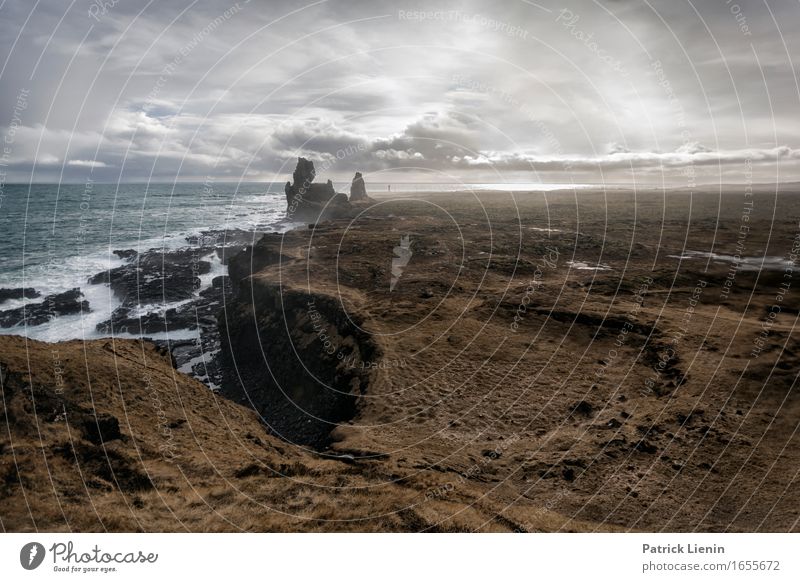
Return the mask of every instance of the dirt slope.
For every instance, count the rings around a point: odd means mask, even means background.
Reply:
[[[168,358],[148,342],[107,340],[48,344],[11,336],[0,337],[0,369],[2,373],[3,430],[0,434],[0,523],[3,531],[342,531],[492,530],[507,531],[516,527],[504,519],[493,520],[496,508],[479,500],[482,489],[468,487],[463,492],[475,505],[448,520],[462,505],[446,501],[426,503],[423,512],[414,508],[432,483],[423,475],[401,480],[393,464],[384,462],[327,460],[304,452],[267,434],[255,413],[214,394],[204,385],[174,370]],[[545,530],[563,524],[567,519],[545,511],[537,513],[536,522]]]

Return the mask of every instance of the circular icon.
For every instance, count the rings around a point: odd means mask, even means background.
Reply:
[[[33,570],[40,566],[45,557],[45,549],[43,545],[37,542],[30,542],[23,546],[20,552],[20,562],[23,568],[27,570]]]

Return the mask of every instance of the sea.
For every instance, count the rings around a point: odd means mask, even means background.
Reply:
[[[306,225],[285,221],[284,183],[226,183],[108,184],[90,182],[86,184],[4,184],[0,193],[0,288],[34,287],[41,295],[38,299],[11,299],[0,304],[0,310],[13,309],[27,303],[40,302],[44,296],[79,287],[90,304],[92,312],[58,317],[41,325],[0,328],[0,334],[18,334],[45,341],[98,338],[103,335],[95,329],[98,323],[105,321],[120,303],[107,284],[90,284],[86,281],[94,275],[124,263],[112,251],[130,249],[142,252],[154,249],[172,250],[190,246],[191,237],[211,231],[242,230],[256,232],[282,232]],[[511,191],[569,189],[586,185],[510,184],[370,183],[369,193],[483,190],[506,190]],[[225,273],[226,268],[217,262],[209,276],[203,277],[203,285],[209,286],[213,277]],[[349,192],[349,184],[333,183],[337,191]],[[182,339],[173,334],[195,332],[171,332],[170,339]]]

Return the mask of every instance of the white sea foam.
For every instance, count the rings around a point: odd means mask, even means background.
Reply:
[[[3,265],[1,287],[34,287],[41,295],[37,298],[6,301],[0,305],[2,311],[42,302],[45,296],[79,287],[89,302],[91,312],[55,318],[43,325],[0,329],[0,334],[23,334],[35,339],[54,341],[75,338],[95,338],[103,336],[95,328],[98,323],[108,320],[113,310],[121,305],[107,284],[91,285],[86,281],[92,276],[124,264],[112,251],[130,249],[143,253],[153,249],[167,251],[197,247],[186,240],[212,230],[253,230],[254,242],[263,231],[283,232],[306,225],[299,222],[285,222],[285,201],[282,184],[260,186],[246,185],[240,190],[236,184],[215,184],[215,197],[206,196],[200,187],[152,185],[143,190],[133,186],[119,189],[96,187],[88,214],[76,213],[83,191],[61,192],[61,206],[54,204],[56,189],[39,192],[41,204],[31,214],[22,196],[18,207],[10,209],[26,220],[27,229],[17,237],[22,242],[10,244]],[[202,258],[211,262],[211,271],[201,276],[196,295],[210,286],[213,278],[228,271],[214,252]],[[141,306],[131,315],[140,316],[152,312],[161,313],[188,301]],[[180,330],[149,337],[180,339],[197,338],[197,331]],[[49,255],[45,241],[52,241]],[[26,263],[21,264],[24,248]],[[128,334],[118,337],[136,337]]]
[[[210,262],[211,266],[210,271],[205,274],[199,275],[201,283],[198,293],[205,289],[211,287],[213,279],[219,276],[227,275],[227,266],[223,264],[216,251],[215,251],[201,258],[202,261]]]
[[[139,339],[143,337],[154,340],[169,340],[173,341],[182,340],[197,340],[200,336],[200,332],[197,328],[193,330],[182,329],[178,330],[172,330],[165,332],[143,334],[143,335],[127,333],[114,333],[113,337],[120,339]],[[103,335],[97,335],[97,337],[108,337],[113,334],[105,334]]]
[[[105,336],[96,331],[96,325],[108,319],[113,311],[121,304],[107,285],[91,285],[85,284],[80,288],[84,294],[84,299],[88,300],[91,311],[78,314],[57,317],[44,324],[35,326],[19,326],[0,330],[0,334],[24,335],[36,340],[52,342],[74,339],[94,339]]]
[[[125,261],[107,251],[66,260],[57,265],[37,265],[25,269],[24,276],[10,277],[2,283],[7,287],[34,287],[41,295],[37,298],[4,301],[0,307],[3,311],[42,302],[45,296],[66,291],[78,287],[89,302],[90,311],[86,313],[57,317],[43,324],[34,326],[25,325],[0,329],[0,335],[24,335],[33,339],[52,342],[73,339],[92,339],[109,336],[96,330],[96,325],[109,319],[112,312],[122,304],[107,284],[89,284],[87,279],[96,274],[123,265]],[[212,262],[211,273],[200,276],[201,284],[196,291],[196,295],[211,286],[211,281],[215,276],[227,274],[227,268],[213,252],[202,259]],[[164,313],[169,309],[190,303],[192,298],[178,302],[142,305],[131,310],[131,317],[140,317],[150,313]],[[171,250],[188,246],[184,237],[157,240],[164,245],[155,247]],[[184,339],[193,335],[180,334],[175,335],[171,332],[163,338]],[[151,240],[140,246],[142,252],[152,249],[155,240]],[[117,337],[134,337],[131,333]]]

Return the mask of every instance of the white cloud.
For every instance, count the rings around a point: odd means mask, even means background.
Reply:
[[[622,61],[628,76],[619,77],[548,13],[523,2],[502,3],[442,1],[441,8],[482,15],[529,32],[524,39],[459,19],[418,22],[399,19],[396,4],[383,0],[367,3],[315,3],[302,9],[287,0],[270,1],[269,10],[252,1],[186,51],[187,42],[232,4],[209,0],[180,15],[182,7],[168,3],[118,3],[97,23],[77,4],[70,12],[41,2],[32,13],[17,3],[5,3],[0,24],[0,45],[10,57],[0,85],[0,122],[9,124],[22,86],[30,89],[29,103],[16,123],[10,173],[27,180],[35,163],[39,179],[80,179],[89,171],[99,179],[202,178],[211,173],[283,180],[297,155],[331,163],[331,172],[372,171],[412,167],[421,172],[549,172],[558,177],[582,171],[584,180],[600,179],[600,172],[676,172],[690,166],[707,173],[736,171],[748,158],[765,179],[775,178],[774,165],[781,164],[783,179],[800,179],[796,86],[790,59],[797,60],[795,45],[784,46],[765,7],[747,7],[747,19],[753,37],[743,38],[725,3],[697,5],[703,18],[675,3],[616,2],[603,6],[589,0],[570,2],[582,28],[604,52]],[[800,35],[798,4],[771,6],[785,39]]]
[[[74,159],[68,161],[67,165],[72,167],[95,168],[105,168],[109,167],[107,163],[97,160],[86,160]]]
[[[785,146],[776,148],[712,151],[706,148],[688,150],[684,147],[674,152],[616,152],[604,155],[592,156],[561,155],[557,156],[500,152],[485,152],[476,157],[466,156],[456,163],[469,168],[491,168],[517,170],[562,171],[566,169],[586,171],[601,169],[638,169],[685,168],[693,166],[730,165],[743,165],[748,162],[755,164],[796,163],[800,158],[800,151]]]

